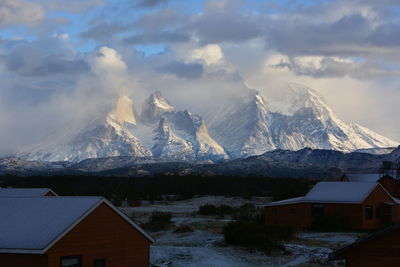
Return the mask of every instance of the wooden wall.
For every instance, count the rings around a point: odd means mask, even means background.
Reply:
[[[120,267],[124,266],[149,267],[149,251],[150,241],[135,229],[109,207],[103,203],[83,220],[66,235],[55,244],[48,252],[48,267],[60,267],[60,256],[82,255],[83,267],[93,267],[94,259],[106,259],[107,267]]]
[[[365,243],[359,245],[350,250],[348,253],[346,261],[347,263],[346,267],[396,267],[400,266],[400,230],[396,230],[384,236],[377,238]]]
[[[47,266],[47,256],[45,255],[23,254],[0,254],[0,266],[3,267],[43,267]]]
[[[393,208],[393,221],[400,221],[400,208],[382,188],[378,186],[369,195],[362,204],[330,203],[324,203],[325,216],[341,215],[348,217],[349,220],[353,229],[363,229],[365,230],[376,229],[384,226],[388,223],[377,216],[377,208],[380,207],[383,202],[396,204]],[[265,209],[265,220],[267,225],[289,225],[298,228],[308,228],[310,225],[313,219],[311,212],[312,203],[297,203],[293,204],[289,204],[271,207],[267,206]],[[367,221],[365,214],[365,206],[373,206],[373,218]],[[297,213],[290,213],[294,208]],[[272,213],[274,208],[277,212],[276,214]]]

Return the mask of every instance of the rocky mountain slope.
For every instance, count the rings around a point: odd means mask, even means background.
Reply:
[[[215,163],[211,161],[177,161],[173,162],[159,159],[124,157],[114,157],[94,159],[87,159],[79,163],[67,162],[49,162],[27,161],[17,158],[0,159],[0,175],[86,175],[138,177],[160,175],[174,175],[185,176],[189,175],[206,176],[222,175],[227,176],[262,176],[277,177],[338,179],[344,173],[378,173],[383,161],[400,162],[400,147],[387,154],[378,155],[358,152],[345,153],[340,151],[313,149],[307,148],[296,151],[284,150],[274,150],[261,155],[227,161],[222,161]]]

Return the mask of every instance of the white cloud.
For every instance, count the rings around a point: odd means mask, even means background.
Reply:
[[[222,51],[220,46],[216,44],[211,44],[203,47],[192,50],[189,55],[188,58],[194,60],[200,60],[204,62],[208,65],[216,64],[221,63],[224,58],[224,55]]]

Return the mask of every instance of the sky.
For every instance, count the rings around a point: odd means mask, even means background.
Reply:
[[[202,112],[211,102],[236,96],[249,89],[259,90],[267,99],[293,83],[298,83],[314,89],[321,94],[332,109],[345,121],[359,123],[393,139],[400,141],[400,122],[397,109],[400,98],[400,1],[394,0],[145,0],[0,0],[0,156],[38,143],[50,135],[66,129],[73,132],[86,120],[93,119],[120,94],[128,94],[139,105],[149,93],[159,90],[177,107]]]

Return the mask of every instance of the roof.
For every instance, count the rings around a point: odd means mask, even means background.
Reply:
[[[381,174],[377,173],[369,174],[365,174],[365,173],[363,174],[345,174],[345,175],[351,183],[352,182],[377,182],[382,176]]]
[[[310,190],[304,198],[304,201],[311,202],[332,202],[336,203],[340,202],[349,203],[360,203],[380,184],[376,183],[369,183],[347,182],[319,182]]]
[[[301,201],[305,198],[303,197],[295,197],[297,198],[293,198],[282,200],[269,203],[267,206],[271,204],[275,205],[279,205],[292,204],[298,203],[303,202]]]
[[[400,229],[400,224],[397,224],[390,226],[379,231],[368,235],[362,238],[361,238],[355,242],[338,249],[333,252],[329,254],[329,261],[344,259],[346,256],[347,252],[348,252],[353,248],[358,246],[369,241],[371,241],[377,238],[387,235],[396,230]]]
[[[82,220],[103,202],[109,206],[148,239],[152,242],[155,241],[149,236],[138,226],[130,220],[110,203],[102,197],[44,197],[24,198],[19,197],[15,198],[0,198],[0,214],[7,214],[0,221],[0,253],[20,253],[43,254]]]
[[[40,197],[45,196],[48,192],[52,192],[54,195],[58,195],[50,189],[48,188],[0,188],[0,197]]]
[[[275,206],[288,204],[303,203],[340,203],[357,204],[363,202],[368,195],[378,186],[383,188],[380,184],[376,183],[369,183],[347,182],[319,182],[303,197],[299,197],[280,201],[272,202],[266,206]]]

